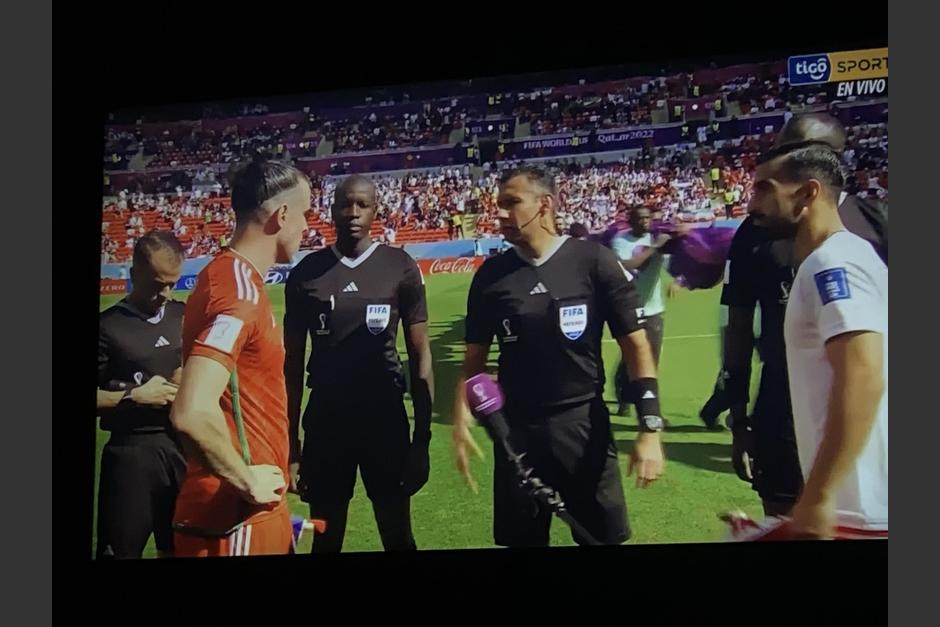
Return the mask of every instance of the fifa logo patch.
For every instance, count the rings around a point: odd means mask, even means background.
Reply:
[[[316,336],[323,336],[330,335],[329,320],[329,316],[325,313],[319,313],[317,319],[319,325],[315,332]]]
[[[587,326],[587,304],[573,306],[561,307],[559,313],[559,322],[560,328],[564,335],[570,340],[576,340],[581,337]]]
[[[367,305],[366,312],[366,322],[368,330],[374,335],[377,335],[386,329],[390,320],[391,309],[390,305]]]
[[[825,270],[814,275],[816,286],[822,301],[823,306],[831,302],[838,300],[850,299],[851,297],[845,268],[840,268],[842,267]]]

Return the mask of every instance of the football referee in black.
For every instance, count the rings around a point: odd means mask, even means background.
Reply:
[[[647,337],[635,314],[641,305],[633,278],[610,250],[592,242],[556,235],[553,224],[558,198],[554,177],[538,168],[524,166],[507,171],[501,178],[498,200],[500,228],[514,249],[487,260],[473,278],[468,298],[463,379],[458,382],[454,432],[458,468],[475,490],[469,470],[469,450],[479,451],[468,429],[471,422],[463,390],[465,379],[484,371],[494,335],[500,347],[498,377],[505,396],[505,412],[513,440],[539,478],[559,491],[573,517],[601,544],[618,544],[630,539],[630,527],[608,410],[603,400],[604,372],[601,355],[603,325],[607,323],[631,375],[640,426],[628,475],[636,468],[638,486],[645,487],[662,475],[663,457],[660,435],[663,425],[659,404],[655,363]],[[551,513],[543,510],[534,515],[532,504],[519,488],[515,474],[503,457],[496,455],[494,473],[494,538],[497,545],[512,547],[548,545]]]
[[[342,551],[349,502],[353,495],[358,467],[371,502],[384,550],[412,550],[417,549],[411,526],[410,499],[428,481],[430,426],[433,398],[433,375],[427,325],[428,316],[423,277],[415,261],[405,251],[372,241],[369,232],[377,211],[375,185],[369,178],[354,174],[337,185],[332,215],[337,234],[336,245],[308,255],[290,273],[286,288],[285,337],[285,373],[292,444],[291,488],[310,504],[311,516],[327,520],[327,530],[314,535],[313,553]],[[403,397],[407,386],[396,346],[399,323],[403,326],[409,366],[410,390],[414,411],[414,431],[411,435]],[[310,397],[303,415],[304,438],[302,452],[299,439],[305,356],[308,335],[312,349],[306,369]]]
[[[131,271],[132,293],[100,314],[99,329],[97,405],[103,429],[111,433],[102,453],[99,481],[96,558],[141,558],[149,536],[153,534],[160,557],[172,554],[172,519],[176,497],[185,468],[185,461],[169,423],[169,408],[175,397],[181,363],[181,333],[184,304],[170,299],[181,273],[184,251],[172,233],[155,231],[143,236],[135,245]]]

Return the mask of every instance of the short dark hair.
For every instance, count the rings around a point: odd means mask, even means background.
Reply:
[[[251,217],[265,202],[283,192],[293,188],[303,181],[309,183],[309,179],[298,169],[284,163],[259,159],[255,159],[249,162],[237,164],[229,172],[232,206],[238,221]]]
[[[574,223],[568,228],[568,233],[571,237],[578,238],[588,237],[590,233],[585,225],[581,223]]]
[[[182,246],[172,232],[168,231],[152,230],[144,235],[135,243],[132,260],[134,266],[139,266],[145,263],[149,264],[151,258],[154,253],[160,250],[165,250],[171,252],[181,261],[185,258],[185,252]]]
[[[811,179],[816,179],[834,189],[841,191],[845,184],[845,175],[839,155],[826,145],[810,142],[804,145],[785,151],[781,151],[774,158],[782,158],[781,167],[786,177],[792,181],[803,181]]]
[[[341,194],[345,195],[352,186],[358,184],[364,184],[370,187],[374,196],[377,198],[378,192],[376,184],[370,177],[360,174],[352,174],[339,182],[334,191],[334,205]]]
[[[783,127],[778,134],[774,145],[778,147],[810,141],[822,142],[838,152],[843,152],[846,142],[846,132],[842,123],[836,118],[828,113],[814,112],[793,116]]]
[[[537,184],[547,191],[553,196],[557,196],[558,191],[554,175],[547,170],[536,166],[528,165],[522,165],[510,168],[504,171],[500,178],[499,185],[505,185],[510,180],[518,176],[525,176],[529,181]]]

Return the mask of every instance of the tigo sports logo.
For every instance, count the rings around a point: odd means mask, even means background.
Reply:
[[[799,85],[806,85],[829,82],[832,67],[828,54],[815,54],[790,57],[788,61],[788,71],[789,83],[794,86]]]
[[[888,48],[796,56],[788,58],[788,74],[790,84],[794,86],[846,81],[887,78],[888,74]]]

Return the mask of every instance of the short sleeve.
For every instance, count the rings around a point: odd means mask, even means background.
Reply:
[[[190,355],[211,358],[225,366],[229,371],[233,370],[243,348],[253,335],[256,327],[259,307],[256,302],[258,289],[245,272],[238,279],[234,277],[218,276],[222,272],[210,276],[204,286],[209,292],[204,310],[197,312],[194,331],[195,341]]]
[[[612,251],[602,246],[597,246],[598,254],[596,268],[596,299],[615,339],[622,337],[642,328],[638,321],[637,313],[641,305],[639,293],[632,273],[625,268]]]
[[[721,304],[731,307],[754,308],[758,300],[754,284],[755,257],[753,250],[756,243],[753,238],[747,236],[750,231],[739,229],[733,238],[728,257],[725,263],[725,271],[721,297]]]
[[[486,301],[485,291],[488,283],[484,266],[479,271],[475,273],[470,286],[467,303],[467,312],[465,324],[465,341],[469,344],[477,344],[488,346],[492,343],[494,332]]]
[[[404,275],[399,288],[399,313],[402,324],[406,327],[428,321],[428,311],[424,278],[416,262],[411,257],[407,255]]]
[[[811,287],[814,293],[812,301],[815,306],[819,332],[824,342],[844,333],[860,331],[887,332],[886,302],[887,295],[883,294],[873,273],[857,262],[846,261],[838,264],[827,263],[823,269],[813,273]]]

